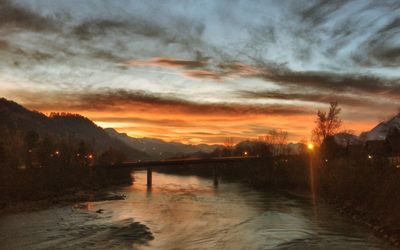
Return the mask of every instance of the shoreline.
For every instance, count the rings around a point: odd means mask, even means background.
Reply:
[[[73,205],[77,203],[94,202],[100,201],[117,200],[124,200],[125,196],[109,190],[118,185],[115,185],[110,187],[98,189],[86,190],[78,190],[74,189],[64,193],[60,195],[54,193],[47,198],[35,200],[14,201],[4,204],[0,209],[0,217],[3,216],[16,213],[32,212],[47,209],[53,207],[59,207]]]
[[[356,207],[349,201],[341,202],[326,198],[326,197],[317,196],[317,202],[328,205],[330,207],[336,212],[359,224],[365,228],[369,229],[375,236],[381,239],[386,241],[393,246],[400,248],[400,227],[396,230],[397,234],[392,232],[388,230],[394,226],[385,226],[373,221],[380,221],[372,217],[368,218],[362,215],[363,213],[366,214],[365,210]],[[294,196],[298,198],[307,199],[312,199],[312,195],[309,190],[303,189],[292,190],[288,189],[279,189],[290,196]],[[263,192],[265,188],[261,188],[256,185],[249,185],[250,187],[254,188]],[[243,182],[248,185],[250,183]]]
[[[398,233],[396,234],[387,229],[391,226],[380,225],[379,223],[373,222],[374,218],[368,218],[361,214],[366,211],[358,209],[348,201],[342,202],[326,199],[324,197],[323,201],[333,208],[339,213],[351,219],[355,222],[360,224],[369,229],[378,237],[387,241],[393,245],[393,246],[400,247],[400,234]],[[400,233],[400,228],[396,230]]]
[[[356,208],[350,201],[344,202],[335,201],[324,197],[317,197],[317,202],[321,202],[328,205],[338,213],[348,218],[366,228],[369,228],[377,237],[385,240],[394,246],[400,247],[400,236],[399,232],[397,235],[384,228],[386,227],[379,224],[380,223],[372,222],[375,218],[368,218],[362,214],[366,212],[362,209]],[[312,194],[304,190],[300,191],[286,190],[287,194],[303,198],[312,199]],[[400,233],[400,228],[398,230]]]

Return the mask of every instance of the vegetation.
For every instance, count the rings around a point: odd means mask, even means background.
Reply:
[[[105,187],[112,184],[130,181],[130,176],[128,171],[121,169],[111,167],[125,160],[123,153],[112,148],[102,151],[97,150],[94,144],[83,141],[79,141],[68,137],[59,137],[39,136],[39,134],[32,130],[25,132],[18,130],[12,130],[3,126],[0,132],[0,196],[1,206],[8,202],[44,199],[51,198],[71,191],[94,189]]]
[[[360,142],[351,141],[352,133],[345,133],[344,140],[341,144],[335,140],[334,135],[341,125],[341,121],[338,116],[340,111],[336,102],[331,104],[328,114],[318,111],[318,115],[316,127],[313,132],[317,140],[321,140],[320,146],[313,156],[316,167],[316,190],[320,198],[324,199],[338,207],[343,211],[369,225],[382,234],[393,242],[399,242],[400,238],[400,214],[397,212],[400,207],[400,187],[399,183],[400,179],[399,165],[391,163],[388,157],[391,154],[389,142],[396,147],[399,141],[398,131],[391,131],[388,135],[386,141],[379,141],[378,145],[384,145],[381,147],[375,147],[372,154],[367,141],[365,145],[360,145]]]
[[[338,106],[338,102],[334,102],[330,103],[330,108],[328,112],[328,113],[321,111],[318,110],[317,114],[316,125],[312,132],[312,139],[316,145],[321,145],[321,143],[325,141],[329,136],[333,136],[338,130],[340,127],[342,123],[341,119],[339,118],[339,114],[341,110]]]
[[[390,131],[385,141],[378,141],[378,147],[369,146],[369,141],[364,144],[354,140],[354,134],[350,131],[341,131],[340,136],[340,143],[335,137],[341,126],[340,109],[336,102],[331,104],[328,112],[318,111],[313,137],[317,145],[313,148],[300,147],[296,154],[287,150],[274,151],[274,147],[284,136],[273,133],[261,138],[257,141],[247,141],[217,149],[212,156],[243,156],[243,152],[247,152],[251,155],[258,155],[262,157],[256,161],[232,163],[228,166],[219,165],[217,169],[219,177],[240,180],[258,188],[275,188],[301,192],[311,189],[311,181],[310,170],[313,165],[314,177],[314,190],[317,199],[331,203],[345,213],[370,226],[393,242],[400,244],[400,215],[398,211],[400,204],[400,131],[396,129]],[[200,170],[203,175],[211,176],[215,174],[214,165]],[[184,168],[175,171],[187,172],[191,170]],[[192,172],[198,173],[198,168],[193,168]]]

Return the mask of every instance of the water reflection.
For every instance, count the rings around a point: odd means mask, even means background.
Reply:
[[[214,187],[214,180],[191,176],[182,176],[162,174],[153,171],[153,185],[151,191],[146,188],[146,172],[134,172],[135,184],[121,190],[126,196],[126,200],[85,203],[74,207],[55,208],[37,212],[12,215],[0,218],[0,243],[6,249],[33,249],[42,248],[47,249],[165,249],[391,249],[386,243],[376,238],[369,232],[342,217],[328,207],[320,206],[313,206],[311,200],[273,192],[258,192],[237,183],[219,183],[218,188]],[[102,213],[95,213],[101,209]]]

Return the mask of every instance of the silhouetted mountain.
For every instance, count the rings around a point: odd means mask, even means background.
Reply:
[[[361,133],[360,138],[365,141],[370,140],[385,140],[388,133],[392,130],[396,128],[399,129],[400,127],[400,114],[397,114],[397,115],[390,119],[386,121],[380,123],[372,129],[369,131]]]
[[[32,130],[36,132],[43,137],[45,136],[61,138],[66,138],[79,141],[82,140],[95,146],[99,150],[106,150],[110,148],[113,148],[120,151],[125,154],[128,160],[146,159],[149,158],[147,154],[141,151],[132,148],[120,141],[111,137],[103,129],[96,125],[90,120],[80,115],[63,113],[55,113],[50,115],[49,117],[39,112],[29,110],[14,102],[0,97],[0,129],[6,129],[9,131],[15,131],[23,133]]]
[[[105,129],[110,136],[120,140],[131,147],[142,151],[146,153],[155,159],[164,159],[180,155],[197,154],[201,152],[209,153],[219,147],[218,145],[210,145],[204,144],[194,145],[186,144],[175,142],[166,142],[162,140],[158,139],[150,138],[136,138],[128,136],[126,133],[119,133],[115,130],[111,128]]]

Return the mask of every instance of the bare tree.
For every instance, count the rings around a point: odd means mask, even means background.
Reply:
[[[259,141],[265,142],[267,144],[271,145],[271,147],[273,155],[281,155],[287,153],[287,142],[288,134],[287,132],[282,130],[283,129],[271,129],[266,135],[260,136],[259,137]]]
[[[328,113],[318,110],[317,115],[316,122],[315,120],[316,126],[312,132],[312,139],[315,144],[319,145],[329,136],[331,136],[335,134],[339,129],[341,127],[342,121],[339,117],[339,114],[341,110],[342,109],[338,107],[338,102],[332,102],[331,101],[330,106]]]
[[[234,146],[234,138],[230,137],[227,137],[224,142],[224,146],[228,148],[230,148]]]

